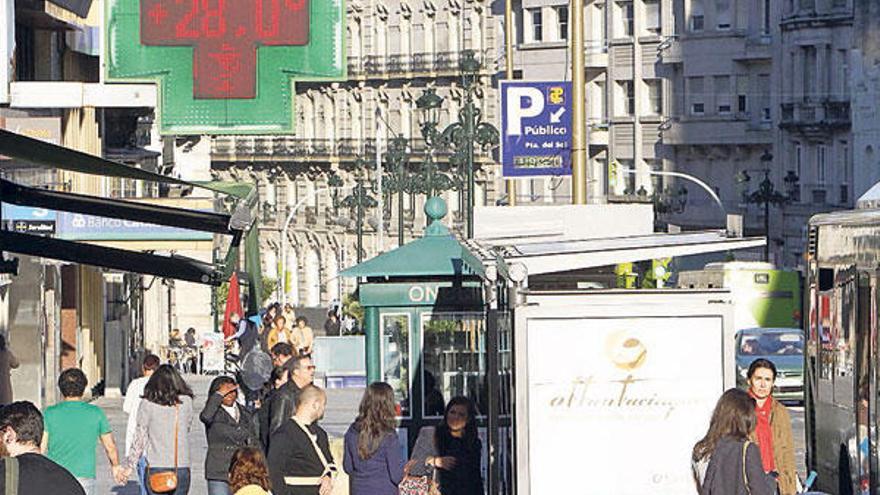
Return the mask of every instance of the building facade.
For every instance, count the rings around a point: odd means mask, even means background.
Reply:
[[[353,281],[337,277],[340,270],[357,263],[357,209],[341,204],[352,192],[359,169],[377,206],[366,208],[362,221],[362,260],[397,246],[401,218],[405,240],[421,235],[426,222],[422,207],[426,196],[417,183],[425,178],[425,159],[430,153],[438,163],[449,164],[450,150],[427,147],[420,125],[428,116],[416,108],[416,102],[427,87],[433,87],[444,102],[435,118],[441,129],[455,120],[466,99],[460,64],[466,50],[472,50],[480,64],[476,101],[484,120],[498,124],[497,95],[493,77],[497,74],[501,49],[501,17],[488,2],[448,0],[382,2],[377,0],[347,2],[348,79],[329,83],[296,83],[296,134],[292,136],[241,136],[213,137],[211,170],[215,178],[246,181],[258,184],[261,208],[261,252],[265,276],[277,281],[276,290],[267,300],[284,300],[300,307],[326,307],[354,290]],[[492,150],[478,150],[475,199],[477,205],[494,204],[503,192]],[[441,192],[450,206],[449,225],[460,232],[464,225],[463,195],[458,188]],[[405,173],[398,176],[395,162],[387,157],[390,140],[404,138],[407,144]],[[405,182],[402,207],[399,188]],[[377,153],[383,172],[377,173]],[[379,191],[379,175],[382,179],[382,195]],[[343,185],[331,185],[337,177]]]

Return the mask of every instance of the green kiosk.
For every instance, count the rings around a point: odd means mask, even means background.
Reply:
[[[492,252],[472,243],[470,248],[457,240],[440,220],[447,214],[447,206],[442,199],[434,197],[426,201],[425,210],[430,222],[423,237],[343,271],[340,275],[360,278],[358,298],[365,311],[366,372],[368,382],[383,381],[394,387],[399,417],[401,442],[411,449],[422,426],[434,426],[442,419],[446,403],[454,396],[466,396],[475,403],[485,453],[494,452],[493,456],[483,455],[484,482],[489,494],[512,493],[513,439],[510,418],[512,403],[512,344],[509,308],[511,285],[504,262]]]

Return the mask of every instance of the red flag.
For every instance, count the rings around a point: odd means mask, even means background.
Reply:
[[[224,337],[229,337],[237,332],[236,325],[231,322],[230,318],[233,313],[237,314],[240,318],[244,319],[240,296],[240,286],[236,274],[233,273],[229,281],[229,289],[225,309],[225,313],[223,323],[223,331]]]

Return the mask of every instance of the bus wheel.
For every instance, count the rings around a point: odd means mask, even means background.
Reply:
[[[853,495],[852,475],[850,458],[845,445],[841,445],[840,448],[838,474],[839,486],[838,495]]]

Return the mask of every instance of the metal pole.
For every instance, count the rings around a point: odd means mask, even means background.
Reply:
[[[474,235],[474,221],[475,189],[474,164],[474,107],[472,90],[475,79],[467,91],[467,101],[465,109],[465,134],[467,137],[466,149],[467,177],[467,201],[466,205],[467,213],[467,239],[473,239]]]
[[[377,105],[376,112],[376,128],[375,139],[376,145],[375,156],[378,198],[380,202],[378,220],[378,246],[377,253],[380,254],[384,252],[384,210],[383,187],[383,179],[381,153],[381,129],[380,125],[381,113],[381,109]]]
[[[764,261],[769,263],[769,246],[770,242],[769,235],[769,207],[770,203],[769,198],[764,198],[764,231],[765,235],[764,256]]]
[[[572,32],[569,49],[572,62],[573,107],[572,124],[573,137],[571,154],[572,166],[572,204],[587,204],[587,180],[585,106],[585,67],[583,12],[583,0],[570,0],[569,16],[571,20]]]
[[[361,183],[362,179],[358,177],[358,185],[355,190],[356,191],[357,211],[357,262],[361,263],[362,259],[363,229],[363,210],[364,190]]]
[[[404,246],[404,202],[403,171],[403,164],[401,159],[397,164],[398,190],[398,247]]]
[[[513,58],[514,54],[513,0],[505,0],[505,15],[504,19],[505,29],[505,48],[506,70],[506,80],[514,80],[514,62]],[[507,179],[508,203],[509,206],[516,206],[517,199],[516,194],[516,181],[513,179]]]

